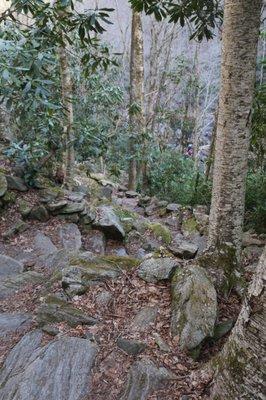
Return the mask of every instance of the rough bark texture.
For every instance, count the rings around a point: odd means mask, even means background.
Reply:
[[[144,113],[143,109],[144,99],[144,70],[143,47],[143,36],[141,14],[133,11],[132,18],[131,48],[130,77],[130,102],[129,119],[131,134],[129,149],[130,154],[129,171],[129,177],[128,186],[129,190],[136,190],[136,185],[137,168],[136,151],[137,135],[142,133],[144,126]]]
[[[72,81],[68,63],[68,58],[66,48],[64,45],[59,48],[59,56],[61,79],[62,102],[64,109],[64,113],[65,115],[63,128],[64,132],[65,144],[65,173],[64,182],[67,187],[71,189],[73,183],[72,182],[73,173],[75,158],[73,140],[74,142],[73,131],[73,112],[72,93],[73,95],[72,86]]]
[[[266,247],[265,247],[249,290],[236,324],[216,364],[216,376],[210,398],[213,400],[234,400],[238,399],[255,400],[260,400],[265,399],[265,382],[266,334],[266,300],[265,292],[266,270]]]
[[[247,171],[248,152],[250,140],[250,117],[254,91],[256,56],[260,22],[260,15],[262,0],[225,0],[225,8],[223,34],[222,55],[221,83],[214,168],[212,201],[210,217],[209,244],[215,246],[221,243],[231,242],[235,247],[238,255],[240,251],[244,210],[245,182]]]

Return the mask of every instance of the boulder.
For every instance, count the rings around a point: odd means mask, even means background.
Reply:
[[[85,240],[85,244],[86,248],[87,249],[93,253],[100,255],[101,255],[105,254],[106,242],[105,236],[103,232],[96,230],[90,230],[86,236]]]
[[[23,289],[26,285],[31,284],[36,284],[41,283],[44,279],[43,275],[34,271],[27,271],[25,272],[9,276],[3,278],[0,278],[0,299],[4,299],[11,295],[17,291]]]
[[[5,277],[17,274],[23,272],[23,264],[14,259],[10,257],[0,254],[0,279],[4,277]]]
[[[113,188],[110,186],[103,186],[101,189],[99,197],[102,198],[109,200],[113,199],[112,198]]]
[[[7,190],[8,185],[7,184],[7,180],[4,174],[0,173],[0,197],[3,197],[5,194]]]
[[[154,323],[157,317],[158,313],[158,307],[156,306],[149,306],[142,308],[136,315],[131,323],[131,327],[133,331],[143,331],[147,329],[152,323]]]
[[[121,337],[117,339],[117,346],[122,350],[128,354],[131,355],[137,355],[143,352],[147,346],[145,343],[137,340],[123,338]]]
[[[97,295],[95,300],[97,305],[104,307],[108,306],[108,305],[112,299],[113,296],[111,292],[107,291],[104,290]]]
[[[66,206],[65,206],[57,212],[59,213],[57,214],[67,214],[82,213],[80,212],[84,211],[85,205],[86,204],[85,201],[81,201],[83,202],[68,202]]]
[[[181,205],[176,203],[171,203],[167,205],[166,210],[168,212],[176,212],[180,211],[181,207]]]
[[[65,249],[60,249],[55,252],[45,255],[41,257],[37,261],[37,265],[43,266],[48,269],[56,271],[61,270],[69,265],[69,261],[72,254],[70,253]]]
[[[41,326],[57,322],[66,322],[69,326],[74,327],[81,325],[95,325],[98,321],[94,318],[85,314],[83,311],[74,307],[66,301],[54,295],[50,295],[45,298],[43,303],[37,310],[37,323]]]
[[[62,226],[60,229],[59,235],[63,246],[67,251],[71,251],[75,252],[80,250],[82,243],[81,238],[81,234],[77,225],[72,223],[70,223]]]
[[[51,212],[56,214],[56,213],[62,209],[68,204],[67,200],[63,199],[62,200],[52,201],[46,205],[47,209]]]
[[[123,270],[127,270],[138,265],[136,260],[129,257],[107,256],[103,257],[96,257],[86,260],[79,257],[73,257],[70,261],[70,265],[62,270],[62,287],[69,293],[82,294],[92,285],[111,279],[115,279],[120,276]]]
[[[126,386],[119,400],[147,400],[154,390],[158,390],[163,384],[170,380],[175,378],[175,376],[163,367],[158,368],[149,358],[144,358],[139,361],[136,361],[132,366],[129,372],[127,381]]]
[[[185,259],[193,259],[196,255],[198,251],[198,246],[195,244],[184,241],[179,244],[173,244],[167,248],[176,256]]]
[[[22,199],[18,202],[18,208],[20,213],[22,217],[23,218],[27,218],[30,213],[32,208],[31,204],[26,201]]]
[[[77,192],[70,192],[67,196],[68,199],[73,202],[82,202],[83,198],[84,200],[85,194],[85,193],[79,191]]]
[[[130,190],[129,191],[125,191],[127,192],[125,193],[127,198],[135,198],[139,196],[140,194],[134,191]]]
[[[191,266],[185,269],[177,269],[172,280],[172,306],[171,329],[172,335],[179,335],[179,344],[182,349],[191,350],[197,347],[205,338],[212,337],[217,316],[217,295],[214,287],[203,268],[196,266]]]
[[[34,242],[34,247],[38,255],[49,255],[54,253],[57,252],[57,248],[53,243],[50,238],[43,234],[42,232],[38,231],[35,237]]]
[[[22,192],[26,192],[28,189],[26,185],[25,184],[24,180],[21,178],[16,176],[6,175],[7,184],[7,188],[10,190],[14,190]]]
[[[156,283],[159,281],[168,280],[179,263],[175,259],[169,258],[151,258],[142,262],[138,270],[138,276],[147,282],[152,283]]]
[[[11,334],[20,332],[31,325],[32,319],[30,315],[29,314],[15,313],[0,313],[0,338],[3,338]]]
[[[94,221],[93,222],[93,226],[103,231],[106,236],[107,237],[112,239],[123,240],[125,236],[125,233],[123,228],[121,224],[120,223],[119,219],[111,206],[101,206],[96,209],[96,217]]]
[[[155,332],[153,335],[155,342],[161,351],[165,353],[169,353],[171,350],[167,343],[165,342],[159,334]]]
[[[42,205],[37,205],[33,207],[28,215],[29,220],[30,219],[37,220],[41,222],[45,222],[49,220],[49,214],[46,208]]]
[[[18,344],[12,349],[5,362],[0,375],[0,400],[80,400],[85,398],[90,392],[90,380],[91,372],[98,349],[96,345],[89,340],[76,337],[62,337],[54,340],[43,346],[42,345],[42,333],[38,331],[34,331],[24,336]]]

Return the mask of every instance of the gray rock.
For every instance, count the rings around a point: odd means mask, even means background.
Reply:
[[[68,251],[74,251],[72,252],[78,251],[81,247],[82,243],[81,238],[81,234],[77,225],[72,223],[70,223],[62,226],[59,233],[62,244],[64,248]]]
[[[131,190],[132,191],[126,191],[126,193],[125,193],[127,198],[135,198],[139,196],[140,194],[136,192]]]
[[[70,214],[62,214],[58,215],[58,217],[59,219],[64,221],[65,222],[72,223],[76,224],[79,223],[80,218],[80,214],[78,213],[72,213]]]
[[[85,194],[79,191],[80,192],[73,192],[69,193],[67,197],[70,201],[75,202],[82,202],[83,198],[84,200]]]
[[[145,197],[140,197],[138,201],[138,206],[141,207],[146,207],[150,201],[151,199],[151,197],[149,196],[143,196]]]
[[[98,349],[96,345],[88,340],[75,337],[62,337],[50,342],[46,346],[41,346],[42,334],[38,331],[24,336],[20,342],[15,346],[7,358],[3,367],[0,377],[0,400],[83,400],[90,392],[90,378],[91,372]]]
[[[42,328],[41,328],[43,332],[49,334],[51,336],[55,336],[59,334],[60,332],[60,331],[55,325],[51,324],[47,324],[47,325],[42,326]]]
[[[21,233],[25,231],[29,228],[29,225],[23,221],[19,219],[15,224],[10,227],[7,231],[3,233],[3,239],[9,239],[16,235],[17,234]]]
[[[70,294],[81,294],[85,293],[88,288],[92,285],[109,279],[114,279],[118,277],[122,272],[115,266],[104,261],[100,259],[94,259],[91,261],[80,260],[79,263],[78,259],[74,262],[81,265],[71,265],[67,267],[62,270],[62,287]]]
[[[156,283],[162,280],[168,280],[171,276],[175,268],[177,267],[178,263],[175,259],[169,258],[151,258],[142,262],[138,270],[138,276],[147,282],[152,283]]]
[[[16,190],[22,192],[26,192],[28,189],[23,179],[19,177],[8,175],[6,175],[7,185],[8,189],[12,190]]]
[[[100,195],[100,196],[98,197],[103,198],[110,200],[112,199],[113,188],[110,186],[105,186],[101,188]]]
[[[26,327],[29,327],[32,321],[32,317],[28,314],[14,313],[0,313],[0,337],[2,338],[7,336],[10,334],[19,332],[23,331]]]
[[[18,274],[17,274],[0,279],[0,299],[4,299],[11,295],[17,291],[22,289],[24,287],[29,284],[34,284],[41,283],[44,279],[43,275],[34,271],[28,271]]]
[[[4,174],[0,173],[0,197],[3,197],[5,194],[7,190],[7,182],[6,178]]]
[[[47,209],[51,212],[57,213],[57,211],[62,209],[68,204],[67,200],[63,199],[62,200],[54,201],[51,202],[46,204]]]
[[[112,239],[123,240],[125,236],[125,233],[123,228],[121,224],[112,207],[108,206],[101,206],[96,209],[96,217],[93,223],[93,226],[103,231],[107,237]]]
[[[177,270],[174,275],[172,281],[172,307],[171,330],[172,334],[180,336],[179,344],[182,349],[191,350],[197,347],[205,338],[212,337],[217,315],[217,295],[214,287],[203,268],[196,266],[191,266],[186,269]]]
[[[103,291],[97,295],[95,300],[97,305],[102,306],[107,306],[110,302],[113,296],[112,293],[111,293],[107,291]]]
[[[86,236],[86,248],[90,251],[96,254],[100,254],[101,255],[105,254],[106,242],[105,236],[103,232],[96,230],[90,230]]]
[[[148,328],[151,324],[155,322],[158,312],[158,307],[154,306],[152,307],[149,306],[142,308],[136,315],[133,320],[131,326],[134,331],[143,331]]]
[[[167,205],[166,210],[168,212],[176,212],[180,211],[181,207],[181,205],[179,204],[173,203],[171,203]]]
[[[57,252],[57,248],[56,247],[53,243],[50,238],[45,235],[41,232],[39,231],[36,235],[34,241],[34,245],[36,252],[37,250],[38,255],[49,255],[54,253]]]
[[[135,362],[132,366],[129,372],[126,386],[120,400],[146,400],[151,395],[153,391],[158,389],[165,383],[170,380],[176,377],[166,369],[162,367],[158,368],[151,360],[147,359],[143,359]]]
[[[185,259],[193,259],[196,255],[198,251],[198,246],[195,244],[183,241],[179,244],[173,244],[167,248],[176,256]]]
[[[51,270],[61,270],[69,265],[69,261],[72,254],[70,253],[65,249],[60,249],[53,253],[40,257],[37,264]]]
[[[137,340],[122,338],[121,337],[117,339],[117,346],[122,350],[126,352],[127,354],[132,355],[137,355],[143,352],[147,346],[145,343]]]
[[[29,219],[37,220],[41,222],[45,222],[49,220],[49,214],[46,208],[42,205],[37,205],[32,208],[28,216],[28,220]]]
[[[23,271],[23,264],[10,257],[0,254],[0,278],[1,278],[16,274],[24,272]]]
[[[58,213],[61,214],[67,214],[80,213],[84,210],[85,206],[85,201],[81,201],[83,202],[68,202],[68,203],[64,208],[60,209]]]
[[[165,342],[159,334],[155,332],[153,335],[155,342],[158,346],[160,350],[166,353],[170,352],[171,350],[167,343]]]
[[[37,313],[37,321],[40,327],[49,324],[59,322],[65,322],[72,327],[76,327],[78,325],[95,325],[98,321],[94,318],[85,314],[83,311],[74,307],[63,299],[59,299],[57,296],[51,295],[46,297],[43,304],[38,308]]]

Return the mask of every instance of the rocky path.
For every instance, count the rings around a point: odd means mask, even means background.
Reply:
[[[2,213],[1,227],[2,233],[0,264],[0,400],[109,400],[179,399],[183,400],[207,398],[207,387],[211,377],[202,367],[202,359],[206,360],[221,344],[224,336],[232,327],[239,308],[239,300],[236,295],[220,304],[216,291],[205,270],[190,261],[204,250],[208,220],[207,210],[201,206],[193,210],[113,188],[96,179],[98,193],[88,196],[84,191],[68,192],[46,190],[37,192],[16,188],[17,200]],[[11,187],[6,186],[3,196],[14,191],[14,177]]]

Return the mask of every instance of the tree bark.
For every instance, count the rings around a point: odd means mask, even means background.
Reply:
[[[143,47],[143,36],[141,14],[134,11],[133,10],[132,19],[131,48],[130,75],[130,95],[129,118],[130,131],[129,150],[130,159],[129,164],[129,169],[128,190],[135,190],[137,183],[137,136],[143,132],[144,126],[144,70]]]
[[[65,169],[64,176],[64,183],[67,188],[71,189],[73,185],[73,177],[75,158],[74,146],[73,123],[73,92],[71,75],[69,66],[67,53],[65,44],[59,48],[59,60],[60,66],[61,82],[62,100],[64,116],[63,128],[65,147],[64,165]]]
[[[252,282],[235,326],[224,348],[215,363],[216,367],[216,372],[210,398],[212,400],[235,400],[239,399],[254,400],[261,400],[265,399],[265,382],[266,334],[266,297],[265,292],[266,270],[266,246],[258,265]]]
[[[250,141],[250,118],[254,92],[256,59],[260,22],[260,13],[262,5],[262,0],[225,0],[222,52],[221,82],[214,167],[212,199],[209,232],[209,245],[218,246],[219,244],[232,243],[238,258],[241,247],[241,241],[244,212],[245,184],[248,165],[248,153]]]

